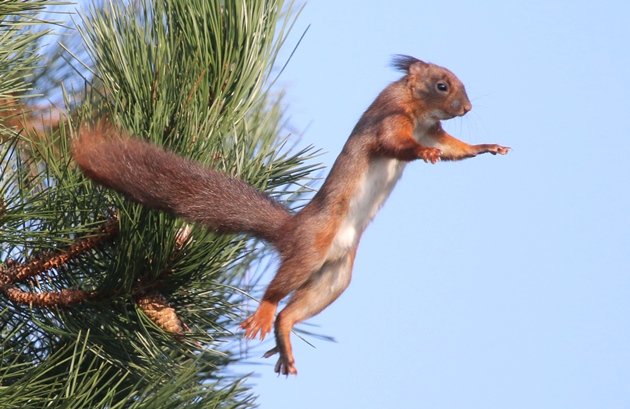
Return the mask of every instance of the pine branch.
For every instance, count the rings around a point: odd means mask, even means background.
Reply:
[[[240,236],[221,236],[137,205],[86,180],[74,166],[68,149],[70,138],[83,121],[104,116],[137,138],[145,138],[243,180],[296,207],[318,165],[311,164],[315,152],[311,148],[295,152],[290,149],[281,99],[268,89],[275,58],[291,24],[279,0],[218,2],[203,0],[142,0],[131,2],[107,2],[105,10],[92,5],[90,13],[80,17],[80,38],[87,50],[67,55],[86,91],[66,94],[68,114],[59,126],[43,128],[42,135],[15,135],[16,129],[5,129],[8,143],[0,147],[0,261],[0,365],[0,407],[181,408],[249,408],[254,401],[239,378],[226,375],[225,367],[233,360],[236,335],[231,331],[241,315],[242,283],[250,266],[264,253],[260,246]],[[115,208],[120,220],[95,232],[94,224]],[[15,147],[18,140],[29,148],[27,156]],[[86,54],[84,61],[72,59]],[[22,81],[21,90],[31,85]]]
[[[76,241],[65,250],[54,253],[43,254],[33,258],[27,262],[20,264],[13,262],[6,263],[4,266],[0,266],[0,291],[4,291],[5,287],[16,282],[21,281],[43,272],[58,268],[79,256],[93,249],[114,237],[118,232],[118,218],[115,215],[106,222],[102,226],[97,233]]]
[[[35,293],[23,291],[16,287],[2,289],[3,293],[12,301],[16,303],[26,304],[32,307],[44,307],[48,308],[57,307],[67,307],[71,305],[83,302],[91,298],[95,297],[98,293],[94,291],[87,291],[75,289],[63,289],[59,291],[49,291],[41,293]]]
[[[25,304],[34,307],[64,307],[83,302],[98,295],[97,291],[86,291],[78,289],[64,289],[57,291],[46,291],[39,293],[27,292],[15,287],[10,287],[11,285],[50,270],[57,269],[72,260],[107,242],[118,233],[118,218],[114,216],[101,226],[96,235],[92,235],[76,241],[65,250],[36,257],[25,263],[20,264],[13,261],[0,265],[0,291],[9,299],[15,303]]]

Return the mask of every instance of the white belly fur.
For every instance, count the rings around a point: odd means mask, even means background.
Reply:
[[[336,259],[343,256],[356,244],[364,230],[384,203],[402,174],[406,162],[388,158],[379,158],[372,161],[367,171],[359,182],[349,206],[348,213],[341,223],[328,254],[328,259]]]

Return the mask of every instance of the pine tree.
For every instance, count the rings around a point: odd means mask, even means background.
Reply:
[[[73,53],[64,57],[86,83],[82,92],[65,92],[66,112],[58,122],[33,127],[37,114],[28,113],[21,98],[29,93],[36,70],[46,70],[34,44],[48,32],[30,25],[46,23],[36,14],[51,1],[0,2],[0,97],[3,101],[0,113],[0,376],[0,408],[237,408],[253,406],[254,400],[243,379],[225,367],[239,358],[234,353],[236,324],[243,318],[243,274],[266,254],[263,247],[241,235],[221,236],[156,211],[146,209],[88,181],[71,161],[70,140],[82,124],[104,117],[131,133],[244,180],[284,202],[296,203],[314,166],[308,161],[314,152],[310,148],[293,153],[285,147],[281,101],[269,90],[275,59],[293,19],[280,0],[245,1],[171,0],[116,2],[92,8],[78,20],[78,32],[88,58],[71,61]]]

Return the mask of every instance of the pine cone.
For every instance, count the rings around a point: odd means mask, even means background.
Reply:
[[[184,326],[177,314],[174,308],[169,305],[167,299],[157,291],[155,291],[137,296],[135,301],[138,306],[145,314],[148,318],[165,331],[175,335],[183,335],[184,331]]]

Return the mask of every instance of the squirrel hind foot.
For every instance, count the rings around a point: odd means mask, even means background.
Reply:
[[[280,352],[280,356],[277,361],[275,365],[274,370],[278,375],[297,375],[297,370],[295,366],[295,362],[292,354],[287,355],[281,352],[279,347],[276,345],[275,347],[267,351],[263,356],[263,358],[268,358]]]
[[[287,351],[283,351],[276,345],[268,351],[264,353],[263,358],[269,358],[279,353],[280,355],[277,361],[273,371],[279,375],[283,375],[287,376],[292,375],[297,375],[297,369],[295,366],[295,360],[292,353]]]
[[[245,337],[249,339],[255,339],[260,333],[260,340],[264,339],[266,335],[270,332],[273,326],[277,305],[268,301],[263,300],[254,314],[253,314],[242,323],[240,327],[245,330]]]
[[[297,375],[297,370],[295,366],[295,362],[293,358],[292,354],[287,356],[287,355],[281,353],[276,363],[274,370],[278,375],[286,375],[284,376],[293,375]]]

